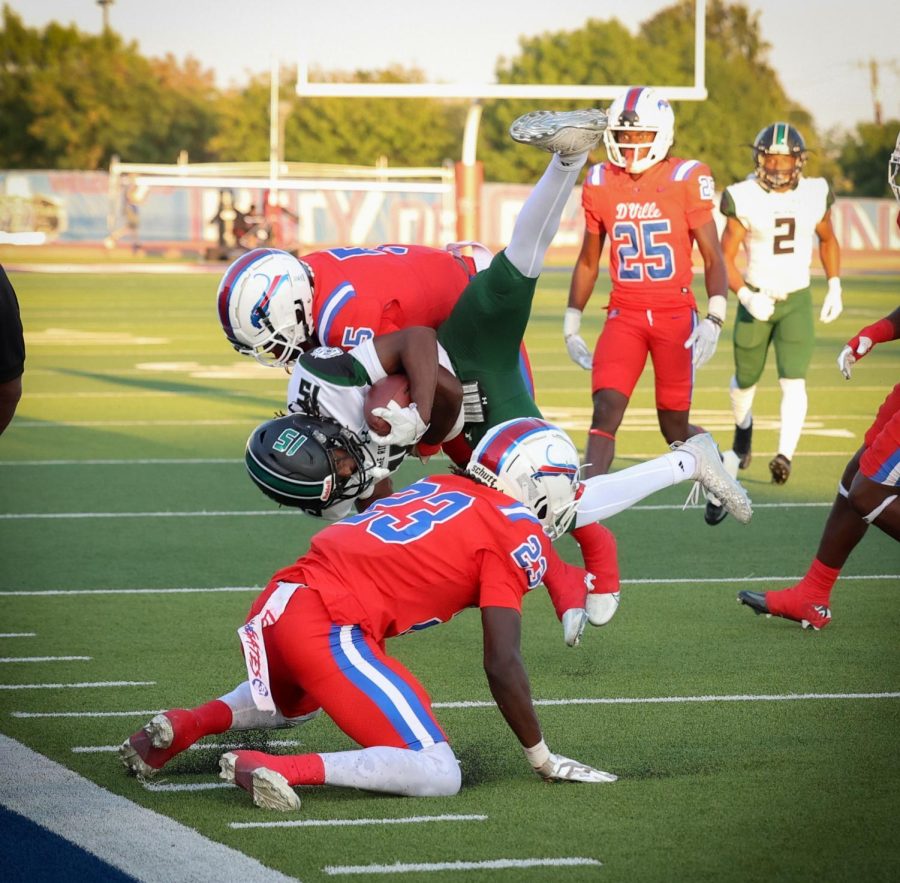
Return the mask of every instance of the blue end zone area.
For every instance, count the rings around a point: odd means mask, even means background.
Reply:
[[[136,880],[93,855],[18,814],[0,806],[0,831],[4,832],[0,840],[0,875],[6,883],[57,883],[61,881],[91,881],[95,883],[125,883]],[[77,812],[78,808],[73,806],[72,811]]]

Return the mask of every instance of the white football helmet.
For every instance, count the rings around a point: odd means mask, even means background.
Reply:
[[[220,282],[217,295],[218,315],[226,336],[238,352],[252,356],[263,365],[278,367],[287,365],[295,361],[303,344],[310,340],[314,332],[313,307],[313,275],[309,266],[287,252],[270,248],[255,248],[231,263]]]
[[[564,534],[574,518],[576,505],[582,489],[579,477],[579,455],[572,441],[563,430],[538,418],[530,417],[506,421],[488,431],[476,447],[466,469],[471,476],[523,503],[540,521],[551,540],[555,540]]]
[[[900,133],[898,133],[896,144],[889,161],[889,174],[888,178],[890,186],[896,199],[900,202]]]
[[[608,127],[604,133],[604,140],[609,160],[615,165],[625,169],[632,174],[640,174],[665,158],[674,140],[674,113],[669,103],[650,87],[632,87],[613,102],[608,111]],[[617,141],[619,134],[624,131],[647,131],[656,133],[653,141],[639,147],[647,149],[645,155],[635,158],[629,165],[621,152],[622,148],[634,148],[635,144]]]

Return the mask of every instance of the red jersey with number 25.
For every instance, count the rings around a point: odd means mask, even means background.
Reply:
[[[381,245],[376,248],[346,247],[311,253],[300,258],[312,268],[314,276],[313,317],[318,338],[322,345],[349,349],[374,336],[417,325],[435,328],[446,319],[476,269],[471,258],[456,256],[447,250],[415,245]]]
[[[607,162],[590,167],[581,193],[587,231],[604,235],[610,243],[610,274],[613,286],[610,307],[621,306],[651,309],[688,304],[695,306],[691,290],[693,238],[692,231],[711,220],[715,197],[714,180],[708,166],[696,160],[668,158],[653,166],[634,180],[625,170]]]
[[[523,596],[544,581],[559,616],[568,608],[584,606],[587,589],[586,570],[561,561],[538,519],[523,505],[504,494],[460,476],[438,475],[426,478],[315,534],[307,553],[294,564],[278,572],[269,583],[270,592],[282,581],[303,583],[318,592],[335,623],[360,624],[376,641],[445,622],[466,608],[494,606],[521,610]]]

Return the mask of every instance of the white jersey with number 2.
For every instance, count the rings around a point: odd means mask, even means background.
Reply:
[[[816,228],[834,201],[828,182],[822,178],[801,178],[795,188],[784,192],[766,191],[753,177],[727,187],[722,202],[723,215],[737,219],[748,232],[744,240],[748,253],[748,264],[745,276],[747,283],[758,289],[767,289],[786,297],[789,293],[808,287],[810,283],[810,268]]]

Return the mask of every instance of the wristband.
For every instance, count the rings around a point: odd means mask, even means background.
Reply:
[[[582,316],[582,311],[576,308],[566,308],[564,316],[563,329],[564,339],[579,333]]]
[[[720,328],[723,324],[726,316],[727,300],[725,296],[717,294],[709,296],[707,317],[716,323]]]
[[[549,749],[544,740],[542,738],[539,743],[531,748],[522,747],[525,754],[532,767],[539,768],[550,759],[550,754]]]

